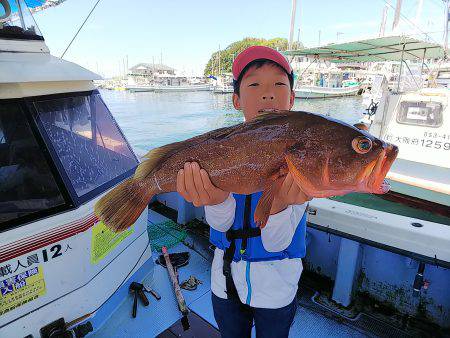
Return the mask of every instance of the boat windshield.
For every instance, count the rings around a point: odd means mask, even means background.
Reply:
[[[79,198],[110,181],[128,172],[137,166],[138,161],[97,91],[86,95],[54,98],[34,101],[34,106],[38,113],[38,117],[47,146],[55,152],[56,156],[55,161],[60,162],[73,191]]]
[[[33,134],[27,119],[18,102],[14,103],[0,103],[0,230],[3,230],[6,222],[63,205],[65,202],[47,162]]]
[[[43,40],[42,35],[33,18],[29,9],[24,0],[0,0],[0,38],[14,39]],[[37,0],[32,2],[38,2]]]

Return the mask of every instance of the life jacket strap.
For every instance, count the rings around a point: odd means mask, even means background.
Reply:
[[[260,228],[250,228],[251,206],[251,201],[252,195],[247,195],[245,200],[244,217],[243,228],[237,230],[229,229],[226,233],[227,240],[230,241],[230,246],[226,250],[224,255],[223,268],[223,273],[225,277],[226,283],[226,291],[228,299],[236,299],[240,301],[235,284],[234,283],[231,272],[231,264],[236,248],[235,239],[242,239],[241,249],[241,254],[246,251],[247,241],[248,238],[260,236],[261,232]]]

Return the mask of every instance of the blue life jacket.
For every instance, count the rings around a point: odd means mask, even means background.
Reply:
[[[265,250],[262,241],[261,236],[253,237],[247,239],[247,246],[245,252],[241,253],[242,239],[235,239],[235,243],[236,247],[233,258],[235,262],[242,260],[251,262],[262,261],[280,260],[287,258],[301,258],[305,256],[306,250],[305,238],[306,230],[306,211],[296,229],[291,243],[285,250],[278,252],[269,252]],[[236,230],[243,229],[245,201],[246,195],[233,194],[236,201],[235,219],[231,229]],[[230,246],[230,242],[227,238],[225,232],[220,232],[210,227],[210,242],[220,249],[225,250]],[[257,228],[253,216],[258,202],[263,192],[252,194],[251,203],[250,224],[251,228]]]

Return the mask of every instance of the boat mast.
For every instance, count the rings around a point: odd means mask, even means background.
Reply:
[[[386,4],[383,9],[382,19],[381,22],[379,34],[379,37],[383,37],[385,34],[385,30],[387,17],[388,5]]]
[[[16,2],[18,9],[19,18],[21,23],[22,28],[25,29],[26,29],[26,28],[23,16],[23,12],[22,10],[20,1],[16,1]]]
[[[401,8],[402,4],[402,0],[397,0],[395,12],[393,24],[392,29],[394,32],[398,26],[400,20]]]
[[[445,4],[445,19],[444,38],[444,50],[445,56],[444,54],[445,59],[447,57],[448,45],[448,32],[449,14],[449,0],[443,0]]]
[[[294,33],[294,29],[296,10],[296,0],[292,0],[291,17],[290,29],[289,40],[288,49],[291,50],[292,50],[293,38]]]
[[[220,46],[219,44],[218,59],[219,57],[218,62],[218,74],[220,77],[221,73],[221,53]]]

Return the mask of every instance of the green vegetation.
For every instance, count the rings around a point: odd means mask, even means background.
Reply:
[[[261,45],[266,46],[282,51],[287,50],[288,46],[288,43],[287,39],[281,38],[276,38],[268,40],[264,39],[256,38],[244,38],[243,40],[235,42],[231,44],[224,50],[218,51],[213,53],[205,68],[204,75],[207,76],[212,74],[216,75],[220,73],[231,73],[232,69],[232,64],[235,57],[241,52],[245,49],[251,46],[256,45]],[[299,48],[298,44],[294,42],[293,47],[295,49]],[[220,69],[219,66],[219,56],[220,58]]]

